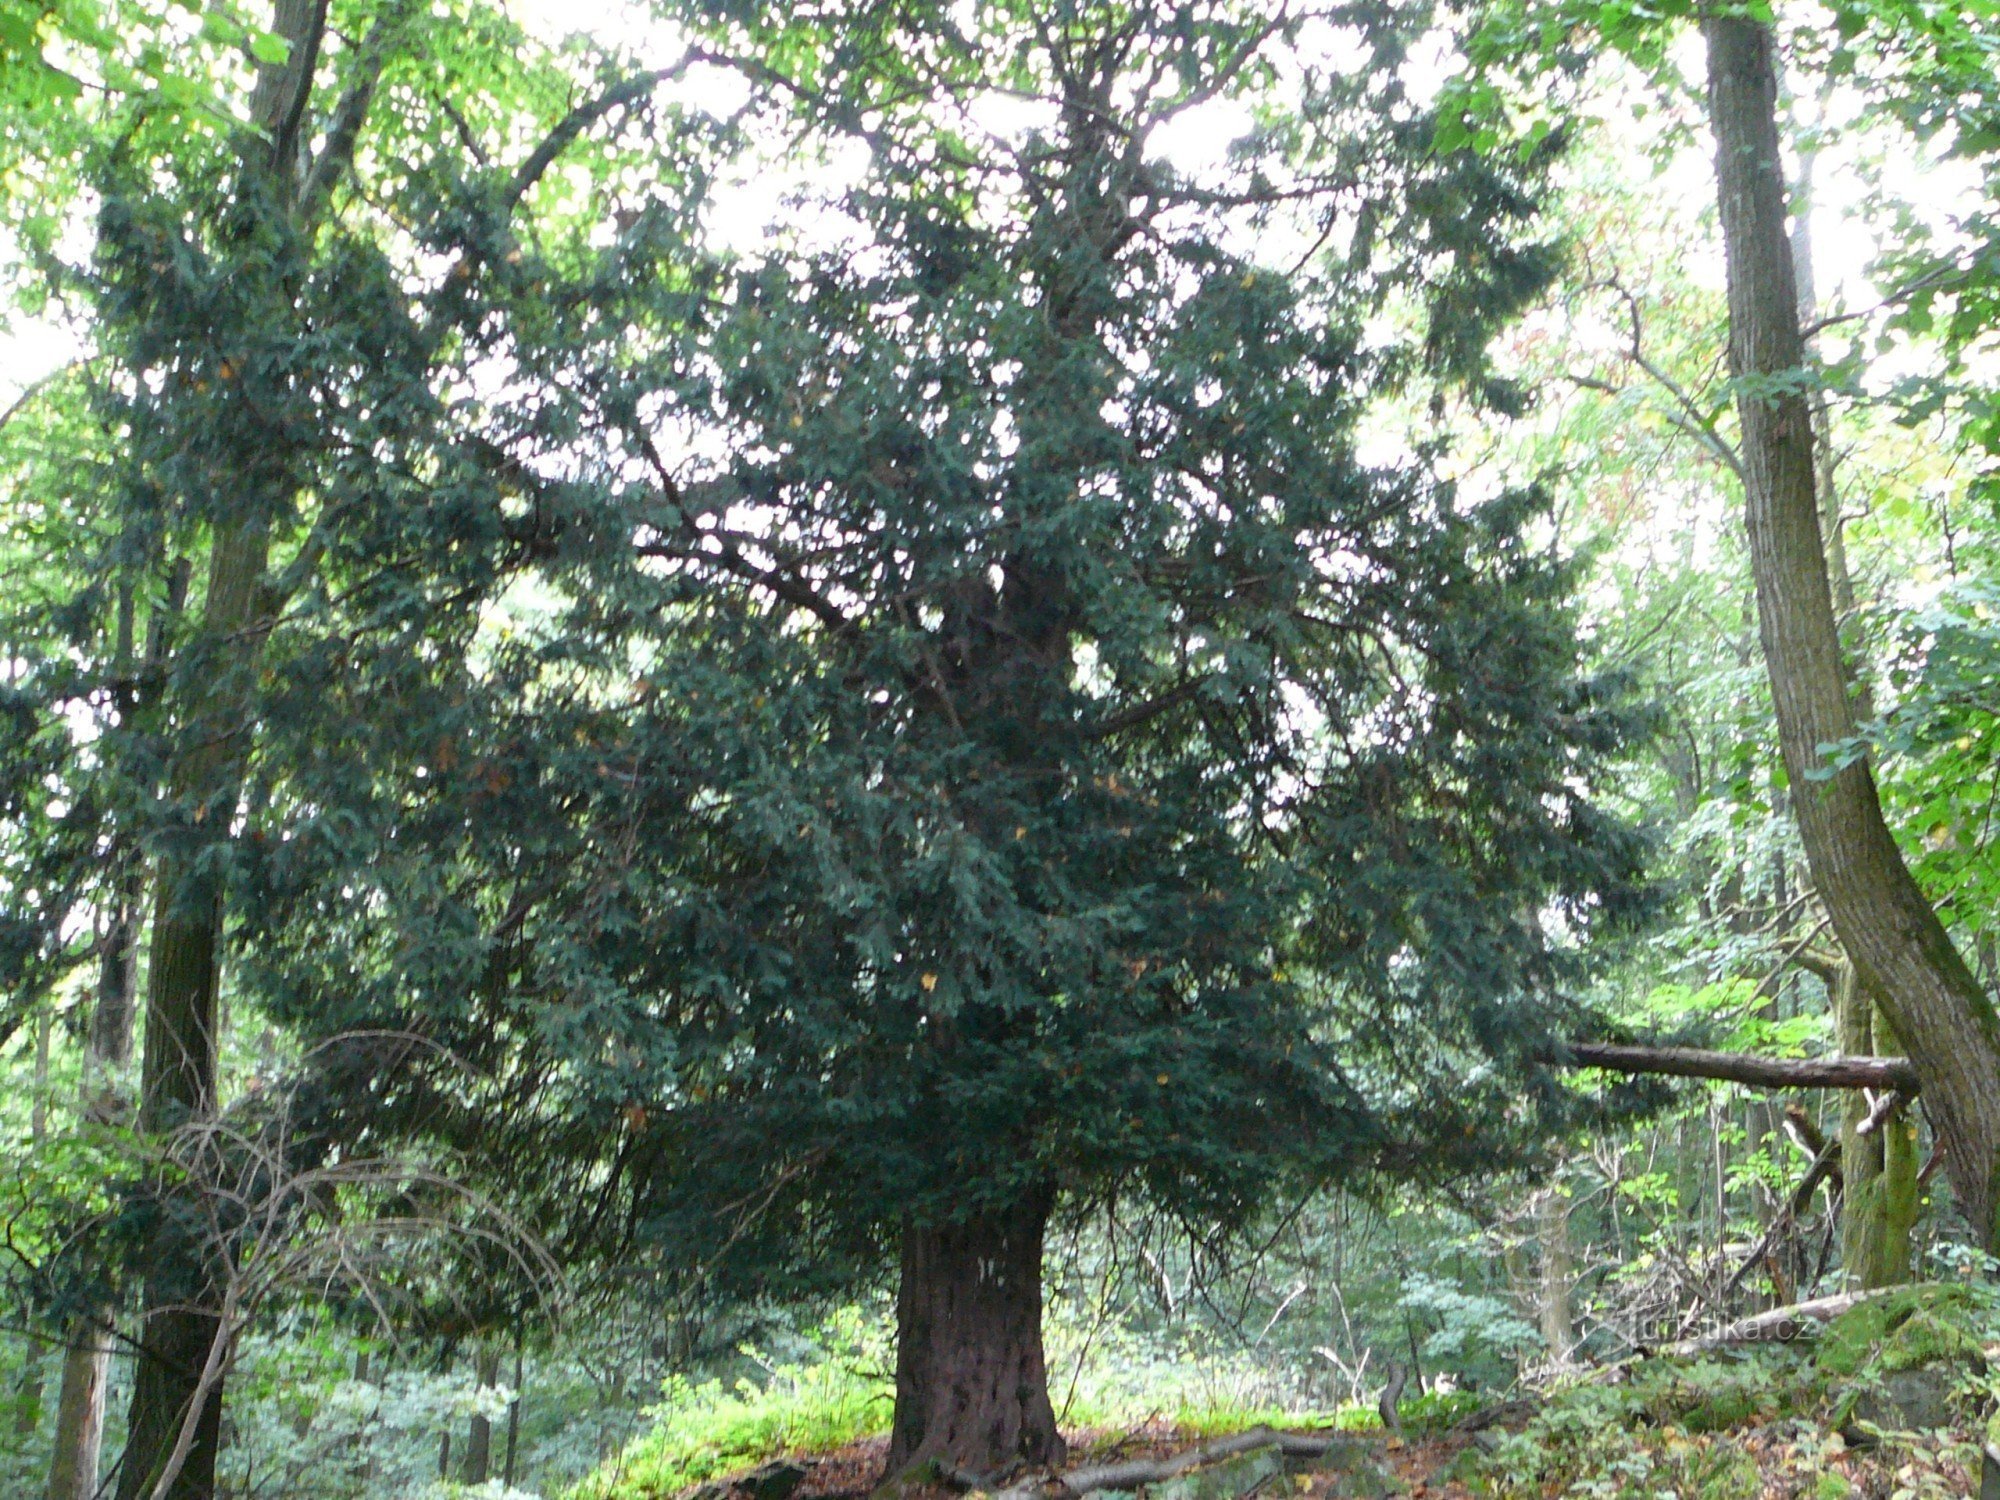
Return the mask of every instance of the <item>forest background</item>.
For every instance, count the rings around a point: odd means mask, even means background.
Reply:
[[[70,4],[0,9],[6,255],[4,793],[5,1470],[8,1493],[232,1494],[649,1493],[772,1450],[889,1430],[905,1456],[956,1438],[913,1426],[912,1258],[1039,1256],[1044,1349],[996,1304],[995,1358],[1043,1361],[1050,1429],[1368,1413],[1389,1381],[1451,1413],[1814,1295],[1915,1280],[1992,1280],[1989,1133],[1975,1046],[1897,1032],[2000,990],[1993,819],[2000,786],[1995,384],[1997,32],[1990,10],[1869,2],[1706,13],[1675,5],[942,7],[604,9],[283,4],[275,14]],[[1741,224],[1717,212],[1717,18],[1772,40],[1801,360],[1747,369]],[[1757,414],[1797,400],[1851,728],[1811,735],[1782,716],[1745,493],[1781,493]],[[1949,944],[1931,1012],[1878,950],[1801,799],[1849,795],[1867,766],[1896,852]],[[1583,1042],[1688,1045],[1769,1059],[1911,1055],[1923,1093],[1641,1082],[1567,1066]],[[965,473],[1108,473],[1095,510],[1011,490],[1007,527],[910,498],[947,441],[994,445]],[[1031,1013],[1061,1084],[1018,1071],[1007,1025],[917,1068],[870,1049],[981,1011]],[[1153,529],[1133,501],[1210,462],[1277,499]],[[992,853],[1019,845],[1084,888],[1050,894]],[[909,1144],[964,1111],[983,1121],[942,1161]],[[138,1336],[194,1354],[149,1394]],[[1020,999],[1020,975],[1061,967],[1090,979]],[[1087,347],[1124,373],[1110,398],[1069,355]],[[901,933],[856,956],[864,912]]]

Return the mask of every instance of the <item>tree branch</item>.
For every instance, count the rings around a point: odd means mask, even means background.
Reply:
[[[672,66],[639,74],[615,84],[593,99],[572,109],[554,128],[517,171],[502,204],[504,213],[509,216],[559,156],[579,135],[611,111],[636,102],[664,83],[682,75],[701,54],[692,50]]]
[[[350,169],[358,140],[386,62],[390,27],[404,14],[401,5],[387,7],[375,20],[361,46],[356,74],[338,100],[327,125],[325,144],[307,173],[299,198],[299,221],[309,226],[314,223],[340,177]]]
[[[719,533],[690,528],[694,537],[717,542],[716,550],[662,543],[636,548],[637,555],[672,560],[715,564],[730,574],[767,590],[781,601],[814,615],[831,631],[844,633],[852,628],[853,622],[833,605],[806,585],[777,571],[760,567],[745,557],[736,545]]]
[[[1808,1171],[1790,1196],[1783,1211],[1775,1216],[1763,1235],[1725,1285],[1722,1295],[1726,1298],[1737,1289],[1752,1270],[1763,1261],[1781,1233],[1803,1213],[1821,1182],[1840,1171],[1841,1141],[1836,1137],[1823,1142]],[[1877,1130],[1904,1101],[1902,1094],[1891,1090],[1875,1102],[1867,1117],[1856,1129],[1857,1136],[1865,1137]]]
[[[1913,1098],[1920,1089],[1915,1069],[1906,1057],[1839,1057],[1808,1059],[1779,1059],[1690,1048],[1576,1042],[1567,1048],[1567,1057],[1551,1059],[1558,1066],[1590,1067],[1631,1074],[1679,1076],[1735,1082],[1763,1088],[1846,1088],[1889,1089]]]
[[[1086,738],[1093,740],[1105,739],[1148,722],[1194,697],[1210,682],[1216,679],[1215,674],[1205,674],[1184,681],[1152,698],[1114,713],[1099,721],[1087,731]]]
[[[1785,1341],[1798,1337],[1808,1322],[1826,1322],[1864,1302],[1895,1292],[1909,1290],[1907,1286],[1854,1292],[1807,1301],[1761,1313],[1729,1325],[1711,1335],[1678,1341],[1643,1353],[1684,1356],[1739,1344]]]

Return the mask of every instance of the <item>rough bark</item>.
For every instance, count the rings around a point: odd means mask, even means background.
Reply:
[[[906,1224],[902,1240],[895,1408],[887,1468],[892,1476],[928,1459],[959,1470],[996,1475],[1020,1465],[1043,1466],[1061,1463],[1065,1451],[1049,1396],[1042,1341],[1042,1251],[1051,1195],[1043,1193],[998,1211],[943,1225]]]
[[[139,1118],[142,1131],[163,1132],[214,1109],[218,1049],[217,1014],[223,890],[214,852],[233,818],[244,747],[242,720],[254,670],[257,598],[265,572],[266,531],[254,523],[215,538],[199,644],[212,668],[206,689],[187,721],[169,779],[175,801],[189,809],[202,835],[163,855],[157,865]],[[125,1459],[120,1469],[119,1500],[151,1500],[190,1414],[212,1346],[222,1331],[217,1310],[221,1297],[210,1262],[214,1249],[169,1229],[152,1248],[152,1267],[146,1279]],[[161,1500],[211,1500],[219,1442],[222,1390],[219,1381],[208,1392],[195,1419],[195,1440],[178,1474],[172,1476]]]
[[[1843,1159],[1855,1164],[1843,1191],[1840,1229],[1843,1265],[1854,1288],[1871,1289],[1908,1281],[1911,1273],[1911,1233],[1918,1205],[1915,1126],[1907,1111],[1895,1116],[1889,1129],[1877,1132],[1856,1129],[1869,1112],[1865,1101],[1850,1098],[1843,1112]],[[1821,535],[1837,626],[1855,615],[1858,601],[1845,545],[1830,415],[1823,390],[1813,390],[1810,401]],[[1876,998],[1861,990],[1851,964],[1843,964],[1835,980],[1835,1006],[1842,1050],[1853,1056],[1900,1051],[1886,1017],[1878,1017]],[[1801,323],[1809,328],[1819,317],[1812,230],[1812,196],[1817,154],[1810,148],[1799,150],[1790,244]],[[1876,716],[1868,676],[1845,662],[1857,718],[1864,721]],[[1811,335],[1806,334],[1806,353],[1817,358]]]
[[[1761,639],[1797,821],[1813,879],[1842,947],[1909,1049],[1961,1208],[1983,1243],[1995,1241],[1995,1169],[2000,1166],[2000,1020],[1910,875],[1881,811],[1872,772],[1864,759],[1830,773],[1820,747],[1851,739],[1857,726],[1842,660],[1821,532],[1809,389],[1779,150],[1772,38],[1768,27],[1747,18],[1711,14],[1703,23],[1730,309],[1730,349],[1746,474],[1746,512]]]
[[[1628,1073],[1704,1078],[1769,1088],[1891,1089],[1913,1096],[1919,1089],[1920,1073],[1907,1058],[1895,1057],[1850,1056],[1810,1059],[1779,1059],[1691,1048],[1579,1043],[1569,1047],[1569,1064]]]

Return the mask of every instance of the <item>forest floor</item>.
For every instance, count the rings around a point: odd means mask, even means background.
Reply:
[[[1724,1430],[1698,1434],[1667,1425],[1646,1433],[1623,1432],[1624,1441],[1601,1455],[1601,1465],[1586,1460],[1559,1474],[1509,1475],[1504,1461],[1488,1469],[1465,1458],[1473,1440],[1451,1435],[1405,1441],[1373,1433],[1359,1439],[1376,1451],[1391,1494],[1414,1500],[1474,1500],[1481,1496],[1602,1495],[1685,1496],[1733,1500],[1901,1500],[1905,1497],[1956,1497],[1980,1494],[1976,1447],[1968,1431],[1941,1431],[1865,1447],[1850,1446],[1836,1434],[1796,1420],[1750,1420]],[[796,1500],[853,1500],[868,1495],[881,1476],[888,1439],[874,1436],[810,1458],[810,1473]],[[1126,1432],[1088,1431],[1072,1434],[1073,1454],[1092,1458],[1164,1456],[1190,1447],[1200,1438],[1162,1422]],[[1362,1492],[1337,1473],[1299,1475],[1280,1494],[1296,1500],[1346,1500]],[[908,1490],[903,1500],[964,1500],[955,1491]],[[1484,1470],[1476,1482],[1466,1476]]]
[[[1371,1435],[1357,1440],[1379,1449],[1383,1469],[1411,1500],[1471,1500],[1475,1492],[1447,1474],[1470,1444],[1465,1437],[1446,1437],[1411,1442]],[[882,1474],[887,1450],[887,1436],[865,1438],[811,1459],[810,1473],[795,1495],[795,1500],[855,1500],[870,1493]],[[1127,1431],[1086,1430],[1071,1434],[1072,1456],[1097,1461],[1170,1456],[1213,1434],[1192,1434],[1164,1421]],[[1299,1475],[1283,1493],[1297,1500],[1343,1500],[1351,1491],[1336,1487],[1340,1476],[1324,1473]],[[904,1491],[905,1500],[963,1500],[957,1491],[941,1488]]]
[[[1412,1500],[1469,1500],[1475,1492],[1445,1475],[1468,1446],[1467,1438],[1451,1437],[1411,1442],[1371,1435],[1360,1440],[1380,1449],[1384,1469]],[[859,1440],[811,1459],[810,1473],[795,1493],[795,1500],[855,1500],[870,1493],[882,1474],[888,1448],[886,1435]],[[1186,1449],[1210,1434],[1193,1435],[1165,1421],[1122,1432],[1090,1429],[1070,1434],[1072,1456],[1096,1461],[1167,1456]],[[1347,1492],[1335,1489],[1337,1475],[1309,1473],[1284,1492],[1295,1500],[1335,1500]],[[963,1500],[957,1491],[941,1488],[904,1491],[904,1500]]]
[[[1347,1431],[1331,1450],[1282,1473],[1220,1457],[1153,1489],[1160,1500],[1538,1500],[1567,1496],[1607,1500],[1952,1500],[1983,1493],[1983,1447],[2000,1436],[2000,1295],[1981,1283],[1932,1283],[1896,1288],[1850,1306],[1807,1338],[1730,1346],[1684,1356],[1658,1355],[1579,1369],[1491,1408],[1458,1402],[1402,1411],[1408,1441],[1373,1430]],[[1260,1422],[1258,1413],[1217,1422],[1163,1414],[1126,1426],[1070,1431],[1070,1465],[1177,1456]],[[816,1448],[804,1443],[788,1450],[809,1472],[794,1500],[861,1500],[878,1485],[886,1460],[886,1437],[844,1443],[831,1435]],[[685,1486],[633,1486],[605,1492],[606,1500],[669,1500]],[[949,1492],[905,1489],[897,1500],[966,1500]],[[1296,1422],[1326,1432],[1327,1420],[1301,1415]],[[727,1480],[706,1490],[714,1500],[730,1495]]]

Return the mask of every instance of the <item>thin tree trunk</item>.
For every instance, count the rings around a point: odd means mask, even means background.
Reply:
[[[483,1484],[489,1475],[491,1465],[492,1427],[490,1419],[482,1412],[475,1412],[470,1421],[462,1472],[464,1482],[471,1485]],[[482,1390],[498,1384],[500,1354],[497,1347],[482,1345],[475,1354],[475,1383]]]
[[[1917,1128],[1912,1112],[1906,1108],[1895,1111],[1883,1126],[1883,1167],[1879,1181],[1882,1255],[1872,1285],[1897,1285],[1912,1280],[1915,1255],[1914,1234],[1920,1210],[1921,1191]],[[1888,1021],[1877,1009],[1878,1038],[1888,1029]],[[1896,1045],[1892,1031],[1886,1038],[1888,1045]]]
[[[1535,1208],[1540,1261],[1540,1284],[1537,1302],[1540,1328],[1552,1359],[1558,1364],[1566,1364],[1574,1343],[1570,1298],[1572,1273],[1566,1200],[1553,1185],[1537,1195]]]
[[[1883,818],[1871,770],[1864,759],[1829,774],[1820,747],[1852,738],[1857,726],[1842,660],[1821,534],[1812,422],[1778,141],[1773,44],[1769,28],[1745,17],[1711,15],[1704,20],[1720,211],[1727,259],[1731,355],[1747,479],[1746,508],[1761,639],[1795,811],[1812,876],[1841,945],[1910,1050],[1959,1204],[1983,1244],[1995,1242],[1996,1168],[2000,1166],[2000,1020],[1915,883]]]
[[[30,1131],[31,1149],[38,1157],[47,1135],[50,1076],[51,1027],[48,1010],[38,1007],[33,1024],[34,1054],[30,1103]],[[40,1428],[43,1408],[44,1382],[44,1362],[40,1346],[30,1344],[14,1405],[15,1436],[22,1441],[30,1441]]]
[[[1846,551],[1844,525],[1837,484],[1837,458],[1825,392],[1815,389],[1810,399],[1821,534],[1837,625],[1855,614],[1858,600]],[[1818,302],[1812,229],[1812,198],[1817,152],[1803,148],[1799,153],[1790,242],[1800,320],[1806,326],[1818,320]],[[1872,689],[1865,673],[1849,673],[1859,719],[1874,718]],[[1816,355],[1815,341],[1801,336],[1806,353]]]
[[[1844,1100],[1841,1136],[1841,1156],[1843,1179],[1841,1228],[1842,1261],[1851,1285],[1861,1287],[1868,1285],[1866,1266],[1871,1258],[1869,1246],[1873,1230],[1876,1187],[1882,1171],[1882,1133],[1859,1134],[1859,1127],[1870,1111],[1867,1100],[1857,1093]],[[1835,986],[1835,1017],[1839,1044],[1844,1053],[1861,1056],[1873,1051],[1873,1004],[1863,992],[1851,965],[1843,965]]]
[[[85,1309],[72,1323],[64,1357],[55,1436],[45,1500],[95,1500],[98,1491],[113,1308],[107,1301]],[[128,1060],[136,972],[139,883],[127,869],[115,880],[116,906],[105,934],[98,993],[88,1041],[83,1088],[83,1106],[87,1117],[107,1123],[117,1118],[124,1107],[116,1091],[115,1072]]]
[[[94,1500],[99,1486],[99,1468],[105,1412],[105,1387],[109,1366],[110,1339],[94,1315],[80,1318],[65,1348],[55,1436],[46,1493],[47,1500]]]
[[[1041,1194],[1005,1209],[947,1225],[909,1225],[904,1229],[898,1307],[896,1400],[887,1468],[892,1475],[927,1459],[988,1476],[1019,1465],[1059,1464],[1065,1454],[1049,1395],[1042,1339],[1042,1251],[1051,1196]]]
[[[81,1103],[85,1118],[107,1125],[121,1119],[128,1104],[120,1090],[119,1073],[129,1061],[136,994],[140,912],[144,886],[142,865],[121,839],[109,852],[111,907],[100,944],[98,985],[85,1050]],[[86,1308],[71,1323],[64,1356],[55,1435],[44,1500],[97,1500],[114,1307],[108,1300]],[[116,659],[119,678],[130,681],[133,669],[134,612],[131,588],[121,590],[117,621]],[[165,647],[165,617],[178,610],[180,588],[170,587],[166,607],[149,632],[147,663],[155,666]],[[126,689],[120,703],[120,720],[129,726],[138,698]]]
[[[373,1449],[374,1433],[373,1417],[379,1414],[380,1398],[378,1394],[374,1401],[369,1420],[363,1422],[354,1442],[358,1457],[351,1470],[365,1485],[374,1479],[376,1466]],[[370,1352],[365,1346],[356,1351],[352,1379],[358,1385],[370,1385],[372,1381]]]
[[[522,1330],[517,1325],[513,1381],[513,1394],[508,1409],[505,1455],[502,1479],[505,1487],[512,1490],[515,1482],[517,1450],[524,1382],[524,1338]]]

